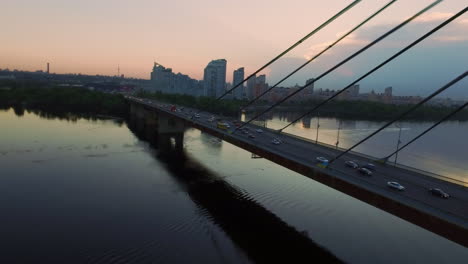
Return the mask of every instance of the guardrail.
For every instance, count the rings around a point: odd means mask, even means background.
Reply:
[[[431,172],[398,163],[395,165],[393,164],[391,165],[387,163],[386,166],[391,166],[410,171],[421,174],[427,176],[450,182],[461,186],[468,187],[468,182],[456,179],[446,176]],[[333,145],[321,142],[317,142],[317,143],[313,140],[296,135],[285,132],[280,133],[300,140],[306,141],[326,148],[338,149],[337,150],[343,151],[347,150],[345,148],[337,147]],[[362,153],[354,151],[350,151],[349,153],[366,159],[371,162],[379,162],[380,158],[378,158]]]

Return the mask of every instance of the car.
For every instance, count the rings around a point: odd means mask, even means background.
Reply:
[[[316,157],[316,161],[317,161],[324,164],[328,164],[329,160],[324,157]]]
[[[273,139],[271,142],[276,145],[278,145],[282,143],[276,139]]]
[[[347,166],[355,169],[359,167],[359,165],[354,161],[346,161],[345,164]]]
[[[372,171],[375,171],[376,170],[376,166],[375,165],[371,163],[368,163],[364,165],[361,167],[368,169]]]
[[[199,114],[195,114],[194,117],[196,118],[200,118],[200,115]]]
[[[274,140],[279,141],[277,142],[283,143],[281,139],[277,138],[274,138]]]
[[[442,190],[438,188],[432,188],[428,190],[430,191],[429,192],[433,195],[446,199],[447,199],[451,196]]]
[[[366,176],[371,176],[372,174],[372,173],[369,169],[362,167],[358,169],[358,172]]]
[[[249,134],[248,137],[253,139],[254,137],[255,139],[255,135],[251,134]]]
[[[258,133],[263,133],[263,130],[261,129],[256,129],[255,131]]]
[[[392,182],[387,182],[387,186],[391,188],[396,189],[400,191],[402,191],[406,188],[397,182],[390,181]]]

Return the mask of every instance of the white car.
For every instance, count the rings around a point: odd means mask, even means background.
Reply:
[[[406,188],[397,182],[387,182],[387,186],[391,188],[396,189],[400,191],[402,191]]]
[[[327,159],[324,157],[316,157],[316,160],[321,163],[326,164],[329,162],[328,159]]]
[[[263,133],[263,130],[261,129],[256,129],[256,132],[259,133]]]
[[[275,139],[274,138],[271,142],[276,145],[282,144],[281,143],[279,140]]]

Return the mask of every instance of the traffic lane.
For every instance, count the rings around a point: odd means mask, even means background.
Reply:
[[[451,195],[467,202],[468,205],[468,195],[467,188],[462,186],[458,185],[435,178],[429,176],[418,174],[412,171],[404,170],[400,168],[389,165],[375,163],[376,167],[375,173],[384,173],[392,177],[398,182],[402,181],[409,182],[416,185],[423,187],[427,190],[431,188],[439,188],[447,192]],[[358,160],[359,157],[353,154],[346,154],[344,160]]]
[[[401,168],[385,165],[379,163],[375,163],[376,171],[387,171],[396,175],[398,179],[411,179],[414,184],[418,184],[426,187],[427,188],[439,188],[449,190],[455,195],[467,200],[468,202],[468,195],[467,188],[462,186],[456,185],[452,183],[428,176],[419,174],[415,172],[401,169]],[[322,149],[320,152],[327,158],[330,157],[334,157],[340,153],[340,150],[328,149],[330,150],[323,150],[323,147],[310,142],[297,142],[297,138],[291,138],[288,142],[299,147],[304,147],[307,149]],[[362,165],[373,161],[364,161],[363,157],[348,153],[345,157],[335,162],[343,162],[347,160],[355,160]]]
[[[457,215],[464,216],[468,210],[468,204],[461,199],[453,198],[450,201],[442,199],[433,199],[438,198],[430,194],[427,187],[414,180],[414,178],[406,176],[409,180],[394,176],[393,167],[389,167],[377,166],[377,170],[373,172],[373,176],[369,177],[361,175],[357,170],[351,169],[345,166],[344,162],[346,159],[342,160],[339,160],[330,167],[333,169],[337,169],[346,176],[365,181],[368,183],[378,187],[387,192],[391,192],[397,195],[421,202],[440,211]],[[317,162],[312,158],[304,159],[304,155],[296,155],[301,152],[297,146],[287,145],[289,144],[285,143],[277,146],[283,146],[279,148],[276,148],[275,153],[287,156],[293,156],[297,159],[303,160],[307,164],[313,164]],[[402,191],[391,189],[386,183],[390,181],[396,181],[405,186],[406,190]],[[324,152],[320,151],[312,151],[309,149],[306,150],[311,154],[325,156]],[[357,157],[346,157],[354,160]],[[298,147],[303,147],[301,143]],[[334,151],[328,151],[329,154]],[[289,142],[294,144],[294,141]]]
[[[448,199],[437,197],[428,192],[427,188],[416,183],[402,179],[397,179],[392,175],[387,174],[383,172],[374,171],[372,176],[365,176],[361,174],[355,169],[348,167],[343,164],[336,164],[331,168],[349,175],[351,175],[347,172],[355,172],[355,176],[370,184],[381,187],[404,197],[423,203],[440,211],[457,215],[468,220],[467,216],[468,208],[468,203],[456,197],[451,197]],[[387,182],[396,181],[405,187],[405,190],[399,191],[388,187]]]
[[[392,169],[377,165],[377,169],[381,173],[374,173],[374,176],[381,175],[382,180],[376,180],[375,177],[369,177],[367,180],[360,175],[356,175],[353,171],[346,171],[347,169],[342,162],[340,169],[345,175],[358,178],[388,191],[387,181],[398,181],[407,188],[402,192],[395,191],[399,194],[408,198],[426,203],[430,205],[435,203],[439,207],[444,208],[456,214],[462,214],[467,211],[466,204],[463,200],[452,197],[452,202],[448,208],[446,200],[440,199],[438,200],[433,198],[439,198],[431,195],[427,192],[427,187],[423,186],[418,182],[410,181],[414,178],[412,177],[405,176],[405,178],[392,176],[397,168],[391,167]],[[275,145],[274,149],[268,148],[272,151],[287,156],[293,156],[297,159],[301,159],[307,164],[313,164],[315,160],[311,157],[305,160],[303,155],[297,155],[298,152],[310,153],[311,151],[310,147],[314,148],[317,146],[308,142],[301,141],[295,138],[287,138],[283,136],[283,143],[279,145]],[[278,136],[276,133],[266,128],[262,136],[257,141],[264,144],[267,146],[270,140]],[[325,156],[328,155],[336,155],[336,151],[331,149],[332,150],[325,151],[321,148],[322,151],[312,151],[317,155]],[[238,134],[238,136],[243,137],[248,142],[256,139],[249,139],[247,134]],[[208,124],[212,122],[201,120],[202,116],[196,120],[201,123]],[[353,155],[350,159],[355,159],[359,160],[363,157]],[[207,114],[203,114],[203,118],[208,118],[212,115]],[[255,127],[249,126],[245,126],[251,129],[255,129]]]

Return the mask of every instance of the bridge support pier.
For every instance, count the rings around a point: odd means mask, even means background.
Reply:
[[[177,152],[181,153],[183,150],[183,144],[185,127],[184,123],[165,113],[156,111],[150,108],[147,108],[143,105],[131,103],[130,108],[130,120],[131,126],[135,128],[148,141],[161,151],[168,152]]]

